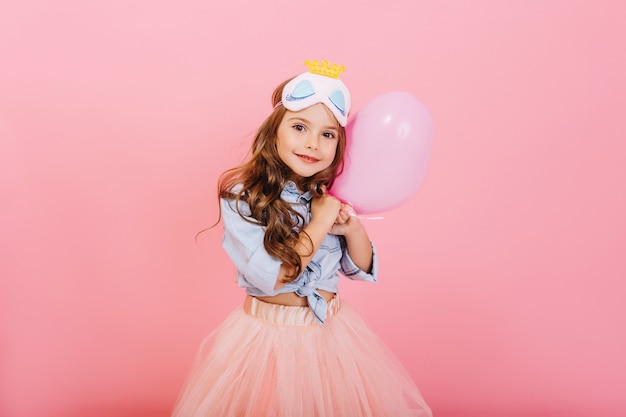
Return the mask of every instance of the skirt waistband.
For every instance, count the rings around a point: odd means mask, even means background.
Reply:
[[[247,294],[243,308],[246,313],[261,320],[277,324],[294,325],[301,325],[318,324],[313,312],[309,306],[291,306],[269,303],[258,299]],[[327,319],[334,316],[340,309],[341,305],[338,294],[328,302]]]

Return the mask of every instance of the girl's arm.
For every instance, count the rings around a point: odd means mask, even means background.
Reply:
[[[321,197],[313,199],[311,206],[311,220],[308,225],[304,228],[304,233],[300,233],[300,238],[294,248],[300,256],[302,268],[305,268],[313,258],[327,234],[331,232],[334,224],[337,219],[341,205],[340,201],[330,195],[326,194]],[[288,275],[293,275],[294,271],[290,271],[285,265],[281,265],[278,278],[274,289],[277,290],[286,284],[285,280]]]
[[[352,208],[346,204],[342,204],[341,210],[331,230],[331,233],[344,236],[346,243],[348,252],[354,264],[362,270],[368,273],[372,273],[373,261],[373,252],[372,245],[365,229],[358,218],[350,215]]]

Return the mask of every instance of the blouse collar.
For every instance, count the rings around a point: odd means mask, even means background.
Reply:
[[[291,201],[306,200],[307,203],[311,201],[312,197],[311,192],[307,190],[305,193],[300,193],[295,183],[295,182],[291,181],[287,181],[281,193],[281,197],[287,197]]]

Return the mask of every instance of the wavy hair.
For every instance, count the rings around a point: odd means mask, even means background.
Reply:
[[[256,133],[248,160],[240,166],[225,171],[220,177],[218,184],[218,198],[229,199],[243,220],[265,227],[264,246],[269,254],[281,260],[288,269],[288,273],[285,282],[293,282],[303,270],[300,256],[294,247],[303,233],[313,248],[311,240],[304,230],[305,219],[280,197],[287,180],[294,177],[294,173],[279,157],[277,147],[277,130],[287,110],[277,103],[281,101],[282,90],[290,80],[286,80],[275,89],[272,96],[273,111],[262,124]],[[338,131],[338,144],[334,159],[330,166],[310,177],[300,178],[298,185],[302,191],[310,191],[314,198],[321,196],[320,186],[324,185],[330,190],[335,179],[343,170],[346,141],[345,130],[332,116]],[[251,214],[247,218],[238,209],[240,200],[248,204]]]

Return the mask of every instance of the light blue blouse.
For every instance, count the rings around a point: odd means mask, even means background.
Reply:
[[[318,289],[336,293],[340,277],[338,272],[350,279],[372,282],[376,282],[378,273],[378,258],[373,244],[373,264],[371,273],[367,273],[356,266],[348,254],[344,237],[336,235],[328,234],[310,262],[296,280],[285,285],[278,290],[274,290],[282,261],[272,256],[265,249],[263,243],[265,227],[244,220],[237,212],[234,200],[220,199],[224,229],[223,247],[234,263],[237,269],[239,287],[245,287],[248,294],[254,296],[271,296],[276,294],[293,292],[302,297],[306,297],[309,305],[321,325],[325,321],[327,309],[327,302],[317,291]],[[301,195],[294,183],[289,181],[281,193],[282,199],[292,204],[293,208],[304,217],[306,226],[311,218],[310,209],[312,196],[308,191]],[[254,221],[247,203],[240,201],[238,205],[240,212]]]

